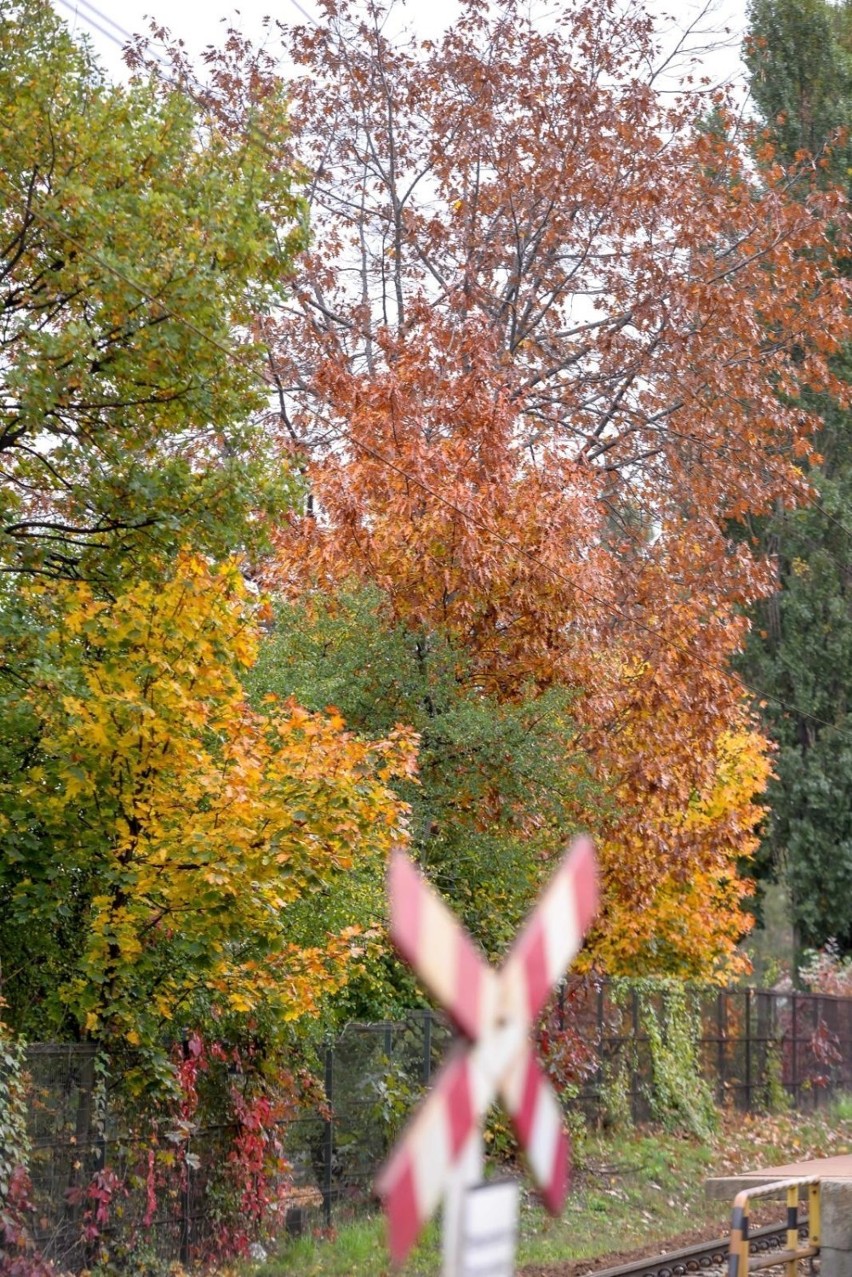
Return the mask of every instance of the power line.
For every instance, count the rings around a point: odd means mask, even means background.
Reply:
[[[141,285],[77,241],[58,222],[32,211],[74,243],[103,268],[111,272],[137,291],[152,304],[159,305],[169,317],[182,324],[202,339],[221,351],[228,359],[241,365],[268,390],[268,384],[261,374],[232,350],[179,314],[166,307]],[[500,536],[465,511],[400,467],[390,459],[361,441],[353,438],[346,430],[340,430],[352,446],[356,447],[383,465],[415,485],[467,521],[492,536],[508,548],[512,548],[541,565],[523,546]],[[776,703],[786,710],[797,713],[825,727],[833,727],[828,722],[788,704],[773,694],[749,687],[752,694]],[[126,37],[126,43],[132,40],[131,34],[88,0],[78,1]],[[172,74],[166,78],[181,91],[185,91],[198,104],[206,109],[213,108],[215,112],[221,114],[221,110],[216,104],[189,91],[185,84],[177,81]],[[629,622],[622,612],[612,609],[625,623],[631,623],[654,637],[660,637],[660,631],[634,618]],[[613,607],[575,582],[572,587],[604,609]],[[271,155],[271,140],[268,135],[257,129],[251,129],[250,133],[261,138],[264,151]],[[698,656],[699,663],[727,675],[725,668]],[[123,49],[124,43],[96,23],[98,30]],[[546,568],[550,573],[564,584],[573,585],[551,568]],[[168,62],[155,51],[155,57],[160,64],[168,69]],[[788,673],[795,674],[794,670],[781,657],[781,663]],[[59,0],[65,7],[76,13],[69,0]],[[291,0],[301,13],[305,12],[296,1]],[[195,84],[204,92],[203,88],[196,79]],[[681,652],[688,654],[688,650],[680,646]]]
[[[122,50],[134,39],[130,32],[89,0],[58,0],[67,10],[81,17]],[[218,103],[206,96],[206,89],[197,78],[193,77],[190,83],[194,85],[194,89],[187,86],[186,82],[175,77],[171,70],[171,63],[154,49],[153,56],[166,73],[166,79],[180,91],[186,92],[196,104],[206,109],[210,109],[230,123]],[[274,140],[262,129],[251,123],[244,128],[249,141],[254,140],[270,158],[278,159],[278,151]],[[826,520],[841,530],[847,536],[852,538],[852,530],[843,521],[826,509],[821,499],[814,499],[804,508],[818,511]],[[312,24],[316,26],[316,19],[305,10],[298,0],[290,0],[296,10]],[[79,12],[80,4],[102,22],[109,24],[118,35],[106,30],[99,22]],[[783,473],[777,476],[792,491],[798,491],[793,481]],[[842,568],[846,567],[832,551],[831,558]],[[811,482],[811,491],[817,491]]]
[[[662,631],[634,617],[629,617],[610,602],[603,600],[586,587],[570,580],[550,564],[545,564],[521,543],[505,537],[416,476],[407,471],[377,449],[356,438],[343,427],[340,432],[351,445],[413,485],[504,547],[528,559],[556,581],[588,599],[623,622],[657,639],[664,638],[671,648],[708,669],[729,678],[731,670],[664,636]],[[86,257],[133,289],[150,304],[218,350],[228,359],[245,370],[268,391],[268,382],[260,371],[233,350],[177,312],[172,310],[159,298],[127,273],[108,261],[63,227],[57,219],[36,209],[31,205],[29,211],[31,215],[60,234]],[[795,714],[829,730],[836,730],[836,725],[769,692],[743,683],[752,696],[774,703],[789,713]],[[26,196],[1,172],[0,177],[24,201]],[[852,738],[841,732],[840,736],[852,745]]]
[[[103,12],[88,0],[56,0],[59,4],[97,30],[122,51],[133,41],[133,36],[127,29]],[[233,121],[200,81],[195,76],[178,78],[167,58],[154,49],[152,56],[164,73],[164,78],[180,92],[184,93],[198,106],[205,110],[211,110],[228,125],[232,125]],[[278,147],[270,135],[253,123],[242,126],[247,141],[255,143],[271,159],[277,163],[279,156]],[[315,26],[317,21],[295,0],[290,1]],[[100,22],[108,23],[114,28],[113,32],[107,30]],[[91,12],[80,14],[80,5]],[[91,18],[90,13],[96,14],[96,18]]]

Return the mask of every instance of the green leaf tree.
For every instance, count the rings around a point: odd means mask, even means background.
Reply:
[[[187,543],[220,556],[258,533],[263,521],[246,518],[250,511],[278,505],[289,486],[286,467],[268,464],[256,419],[267,406],[260,381],[261,355],[250,326],[281,294],[295,254],[306,242],[304,209],[288,168],[177,89],[138,77],[128,88],[107,84],[87,46],[73,40],[47,0],[14,0],[0,12],[0,570],[93,577],[122,571]],[[267,85],[249,111],[256,126],[282,137],[287,127],[284,99]]]
[[[415,728],[419,741],[417,781],[403,779],[397,790],[410,806],[412,841],[417,858],[494,959],[500,958],[530,905],[560,846],[578,827],[578,813],[604,801],[594,781],[571,714],[572,693],[566,688],[516,687],[514,698],[499,698],[481,684],[469,651],[432,625],[417,632],[392,619],[390,608],[377,586],[352,586],[351,590],[278,608],[274,627],[261,646],[258,662],[247,675],[255,700],[270,692],[295,699],[315,711],[334,704],[352,728],[369,737],[385,737],[400,720]],[[357,1008],[361,1014],[383,1013],[387,1008],[379,1004]]]

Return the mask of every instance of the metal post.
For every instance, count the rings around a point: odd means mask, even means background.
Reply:
[[[188,1138],[185,1148],[184,1179],[182,1194],[182,1208],[179,1250],[179,1260],[182,1266],[188,1266],[190,1262],[191,1238],[191,1219],[192,1199],[190,1178],[191,1174],[190,1156],[190,1142]]]
[[[797,996],[794,990],[791,995],[792,1003],[791,1033],[792,1045],[791,1079],[793,1099],[795,1107],[799,1108],[798,1060],[798,1005]]]
[[[752,1071],[751,1048],[752,1044],[751,1033],[751,989],[747,988],[745,993],[745,1111],[752,1111],[752,1082],[751,1075]]]
[[[192,1203],[190,1178],[191,1174],[190,1155],[190,1140],[187,1138],[184,1155],[181,1225],[179,1247],[179,1260],[182,1266],[189,1266],[190,1258],[191,1228],[191,1211]],[[189,1038],[188,1030],[184,1029],[181,1035],[181,1048],[184,1061],[188,1060],[190,1055]]]
[[[639,1060],[638,1053],[639,1031],[639,1011],[637,990],[633,988],[631,996],[632,1028],[632,1041],[637,1044],[637,1053],[631,1069],[631,1113],[634,1126],[639,1120],[638,1107],[639,1085]]]
[[[470,1136],[450,1176],[444,1198],[442,1239],[443,1264],[441,1277],[460,1277],[462,1262],[462,1236],[464,1197],[467,1190],[481,1182],[483,1174],[483,1139],[478,1127]]]
[[[431,1076],[431,1040],[432,1014],[431,1010],[427,1010],[424,1014],[423,1025],[423,1052],[421,1074],[421,1080],[424,1086],[428,1086]]]
[[[798,1226],[799,1228],[798,1213],[799,1190],[798,1185],[793,1185],[787,1189],[787,1250],[795,1253],[799,1249]],[[794,1257],[787,1262],[786,1267],[787,1277],[797,1277],[798,1265],[798,1260]]]
[[[329,1043],[325,1050],[325,1087],[328,1115],[325,1121],[323,1148],[323,1185],[322,1189],[323,1205],[323,1216],[326,1229],[332,1225],[332,1169],[333,1147],[333,1048]]]
[[[717,996],[717,1096],[719,1103],[724,1102],[725,1092],[725,1040],[726,1018],[725,991],[719,989]]]
[[[818,995],[809,999],[809,1003],[813,1010],[813,1031],[815,1039],[819,1036],[821,1026],[827,1031],[828,1027],[822,1016],[822,1000]],[[833,1090],[832,1079],[833,1070],[829,1070],[824,1086],[814,1086],[813,1091],[813,1102],[814,1108],[819,1108],[822,1102],[830,1098]]]
[[[605,1053],[604,1042],[604,985],[602,981],[598,987],[596,997],[597,1051],[596,1092],[596,1111],[600,1116],[602,1108],[602,1100],[604,1085],[604,1062],[607,1057]]]

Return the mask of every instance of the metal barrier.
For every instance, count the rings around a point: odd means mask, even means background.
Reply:
[[[786,1265],[787,1277],[796,1277],[797,1265],[800,1260],[811,1258],[819,1253],[820,1239],[820,1196],[819,1181],[816,1177],[786,1179],[744,1190],[737,1194],[733,1204],[728,1266],[728,1277],[747,1277],[750,1272],[774,1266]],[[786,1249],[752,1258],[749,1253],[749,1203],[752,1198],[772,1195],[786,1190],[787,1204],[787,1244]],[[808,1187],[808,1245],[799,1247],[799,1218],[798,1214],[800,1191],[803,1187]]]

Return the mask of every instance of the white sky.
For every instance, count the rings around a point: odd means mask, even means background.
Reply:
[[[88,33],[104,67],[116,79],[124,73],[119,47],[95,27],[99,26],[121,38],[109,21],[132,33],[147,30],[149,15],[170,28],[174,36],[183,38],[191,54],[220,41],[225,27],[231,23],[249,35],[261,39],[261,20],[266,14],[298,24],[317,12],[313,0],[239,0],[236,5],[229,0],[87,0],[51,0],[57,11],[74,29]],[[714,12],[702,25],[721,31],[728,26],[730,35],[717,37],[728,44],[704,60],[702,70],[716,80],[739,80],[742,74],[737,51],[746,23],[745,12],[746,0],[714,0]],[[405,17],[423,39],[440,33],[449,23],[457,9],[454,0],[405,0]],[[702,0],[646,0],[649,10],[657,16],[672,15],[665,25],[688,23],[702,9]],[[542,5],[544,23],[556,4]],[[701,43],[711,43],[708,36]]]

